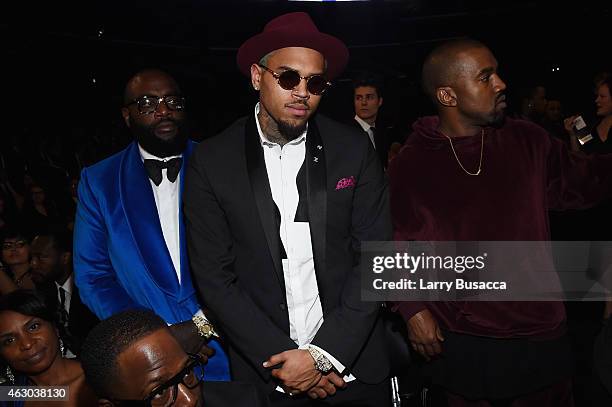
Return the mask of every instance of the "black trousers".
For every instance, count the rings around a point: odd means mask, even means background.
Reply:
[[[307,395],[291,396],[279,392],[275,392],[269,396],[270,407],[314,407],[335,406],[358,407],[386,407],[391,405],[390,381],[386,380],[381,383],[373,385],[364,384],[356,380],[348,383],[346,389],[339,389],[335,395],[322,399],[311,400]]]
[[[481,400],[511,399],[524,395],[536,392],[554,384],[566,380],[572,376],[572,365],[570,343],[567,336],[549,340],[515,339],[503,339],[473,336],[444,331],[443,353],[424,367],[424,374],[432,378],[433,383],[442,387],[450,392],[471,400]]]

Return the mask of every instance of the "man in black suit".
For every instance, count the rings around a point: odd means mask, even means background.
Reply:
[[[58,234],[38,235],[31,243],[31,255],[32,279],[38,291],[45,295],[56,311],[60,333],[65,343],[65,356],[70,357],[78,356],[83,342],[88,333],[98,321],[97,317],[81,301],[78,289],[74,283],[72,261],[72,251],[69,237]]]
[[[386,183],[371,143],[357,131],[315,113],[329,80],[340,74],[348,59],[348,50],[340,40],[319,31],[306,13],[290,13],[276,18],[267,24],[263,32],[247,40],[238,51],[238,66],[259,93],[259,102],[248,116],[239,120],[219,135],[199,145],[187,170],[184,200],[189,254],[196,286],[229,342],[232,371],[235,379],[254,383],[268,395],[274,406],[319,405],[312,399],[325,398],[328,405],[381,406],[389,403],[389,361],[380,318],[380,303],[360,301],[360,242],[390,240],[391,232]]]
[[[355,127],[365,132],[370,140],[376,151],[380,161],[384,168],[387,168],[389,144],[387,135],[384,128],[377,122],[379,110],[383,103],[382,88],[382,81],[379,76],[368,72],[362,72],[353,79],[353,88],[354,92],[353,97],[355,114],[352,123]]]

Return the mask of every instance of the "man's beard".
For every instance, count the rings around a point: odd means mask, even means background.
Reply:
[[[505,112],[501,111],[503,112],[494,112],[488,124],[490,126],[496,128],[500,128],[504,125],[506,117]]]
[[[157,157],[161,158],[179,155],[184,151],[188,138],[185,128],[185,122],[169,118],[162,119],[148,126],[140,124],[130,118],[130,128],[137,141],[144,150]],[[160,139],[155,133],[155,127],[161,123],[166,121],[174,123],[177,128],[175,136],[167,140]]]
[[[294,140],[303,134],[303,133],[306,128],[306,122],[301,123],[303,124],[295,125],[286,121],[279,120],[277,123],[278,130],[281,135],[289,142]]]
[[[497,109],[497,104],[502,101],[506,102],[506,97],[504,93],[500,93],[496,98],[496,105],[490,117],[488,125],[489,125],[495,128],[501,128],[505,122],[506,113],[505,115],[505,109]]]
[[[40,273],[36,271],[32,271],[32,279],[36,285],[42,286],[53,283],[54,281],[58,281],[64,272],[59,266],[55,266],[49,273]]]

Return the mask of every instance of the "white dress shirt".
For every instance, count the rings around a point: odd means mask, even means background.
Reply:
[[[58,303],[61,303],[60,291],[58,290],[61,288],[65,291],[65,299],[64,308],[67,315],[69,315],[71,300],[73,289],[74,284],[73,283],[73,274],[71,274],[65,282],[60,286],[56,281],[55,283],[57,290],[57,295]]]
[[[170,182],[167,177],[167,170],[165,167],[162,171],[162,182],[157,186],[150,178],[149,180],[153,193],[158,214],[164,239],[170,255],[179,284],[181,283],[180,235],[179,220],[180,213],[179,210],[180,185],[182,175],[182,171],[179,173],[175,182]],[[139,145],[139,149],[142,160],[149,159],[153,159],[166,162],[173,158],[182,157],[182,155],[160,158],[153,155],[146,151]],[[199,309],[196,314],[205,318],[204,313]]]
[[[297,175],[305,159],[307,129],[297,138],[281,147],[278,143],[269,142],[262,132],[258,118],[259,102],[255,108],[255,117],[263,151],[272,197],[280,213],[280,237],[288,258],[282,260],[291,338],[301,349],[306,349],[309,345],[315,347],[328,358],[338,372],[342,372],[346,367],[323,349],[310,344],[323,322],[323,314],[316,277],[309,222],[294,222],[300,197],[297,187]],[[356,379],[351,375],[346,375],[343,380],[348,381]]]
[[[374,149],[376,149],[376,145],[374,137],[374,133],[371,125],[359,117],[356,114],[354,118],[357,122],[363,129],[368,135],[370,140],[372,143],[374,147]]]
[[[61,286],[56,282],[55,282],[57,294],[58,304],[61,304],[61,300],[60,289],[64,289],[63,290],[65,294],[64,308],[66,315],[70,316],[70,311],[71,299],[73,291],[74,283],[73,274],[71,274],[65,282]],[[64,352],[64,357],[69,359],[76,358],[76,356],[70,349],[66,348]]]
[[[164,239],[170,255],[179,283],[181,278],[179,218],[179,196],[180,194],[179,187],[182,175],[180,171],[175,182],[170,182],[167,177],[167,170],[165,167],[162,171],[162,181],[158,186],[149,178],[152,189]],[[139,145],[140,154],[143,160],[148,159],[160,160],[166,162],[174,158],[181,157],[181,155],[162,158],[157,157],[149,153]]]

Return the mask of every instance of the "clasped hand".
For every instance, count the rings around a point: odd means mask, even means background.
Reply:
[[[197,329],[192,321],[188,320],[181,323],[174,324],[169,327],[172,334],[179,343],[185,352],[199,355],[203,363],[207,363],[208,359],[213,356],[215,352],[213,348],[207,346],[207,341],[198,333]]]
[[[442,351],[442,344],[444,337],[435,319],[428,309],[419,312],[410,318],[407,323],[408,329],[409,339],[412,345],[413,349],[423,356],[425,360],[430,361],[432,357],[439,355]]]
[[[307,350],[295,349],[273,355],[266,361],[262,364],[266,368],[272,368],[271,373],[273,377],[280,381],[280,384],[284,391],[292,395],[307,393],[308,396],[314,399],[327,397],[336,393],[337,388],[342,388],[347,385],[342,378],[333,371],[324,375],[315,368],[314,360]]]

